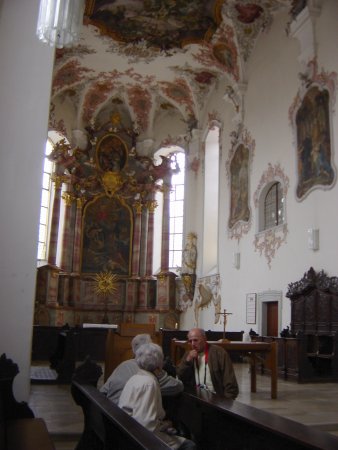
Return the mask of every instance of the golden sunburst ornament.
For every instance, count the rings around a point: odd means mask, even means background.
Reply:
[[[112,294],[118,290],[117,281],[118,283],[119,278],[118,276],[110,272],[101,272],[97,274],[94,276],[95,285],[94,289],[96,294],[101,296],[106,297],[110,294]]]

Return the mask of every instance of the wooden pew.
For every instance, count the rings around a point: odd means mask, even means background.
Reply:
[[[171,398],[166,398],[169,407],[174,413],[174,425],[188,437],[196,442],[198,450],[289,450],[336,450],[338,446],[338,437],[326,433],[239,402],[226,399],[202,389],[196,389],[190,392],[186,391],[179,395]],[[94,364],[87,361],[83,367],[79,366],[76,372],[76,378],[72,383],[72,394],[75,402],[82,407],[85,419],[84,431],[76,450],[105,450],[116,449],[127,450],[132,449],[162,450],[170,448],[161,441],[98,391],[95,386],[101,373]],[[88,384],[83,384],[86,379]]]
[[[82,384],[77,381],[73,380],[71,387],[72,396],[77,404],[82,407],[84,415],[84,431],[78,444],[75,450],[148,450],[152,449],[161,450],[168,450],[171,448],[162,441],[150,431],[144,427],[120,408],[109,400],[93,386],[88,384]]]
[[[184,429],[191,430],[191,437],[198,445],[198,450],[286,450],[303,450],[307,449],[318,450],[336,450],[338,446],[338,437],[282,417],[258,409],[249,405],[242,404],[238,401],[228,400],[202,389],[191,392],[183,392],[179,398],[174,400],[176,408],[176,420],[184,425]]]
[[[0,358],[0,450],[54,450],[55,448],[48,432],[47,427],[43,419],[39,418],[35,418],[33,413],[26,402],[17,402],[14,397],[13,392],[13,381],[15,377],[19,372],[17,364],[14,363],[3,354]]]

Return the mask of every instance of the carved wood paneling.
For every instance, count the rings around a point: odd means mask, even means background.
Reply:
[[[338,277],[328,277],[323,270],[317,273],[311,267],[301,280],[289,284],[286,295],[291,301],[291,327],[292,333],[304,332],[308,334],[313,333],[327,334],[338,331]]]

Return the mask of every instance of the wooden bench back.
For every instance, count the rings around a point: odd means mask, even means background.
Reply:
[[[3,416],[6,420],[24,418],[33,418],[34,414],[26,402],[17,402],[13,393],[13,382],[15,377],[19,372],[18,365],[10,359],[6,357],[6,354],[2,354],[0,358],[0,410]]]
[[[162,450],[168,450],[171,448],[116,405],[109,400],[92,385],[78,383],[77,381],[73,380],[71,390],[75,402],[82,407],[85,421],[85,427],[79,443],[76,448],[78,450],[98,450],[103,448],[106,450],[112,449],[131,450],[147,450],[151,449]]]
[[[283,450],[287,449],[298,450],[312,449],[325,450],[338,450],[338,437],[282,417],[239,402],[225,399],[205,390],[198,390],[191,393],[184,392],[176,402],[177,420],[183,423],[185,429],[190,429],[192,437],[199,445],[200,449],[227,450],[250,449],[269,450]]]
[[[19,372],[18,365],[16,364],[3,353],[0,358],[0,450],[13,449],[18,450],[22,448],[29,449],[34,447],[41,450],[45,449],[52,450],[54,446],[48,434],[47,427],[42,419],[35,419],[32,411],[26,402],[17,402],[13,393],[13,382],[15,377]]]

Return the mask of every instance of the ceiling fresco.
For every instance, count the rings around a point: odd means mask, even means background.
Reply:
[[[246,65],[257,40],[272,24],[274,15],[282,11],[292,15],[296,8],[302,7],[299,0],[143,0],[87,0],[80,42],[75,47],[56,50],[51,99],[50,127],[67,134],[73,129],[84,129],[88,127],[99,127],[117,113],[126,127],[134,127],[142,139],[152,138],[155,125],[160,117],[176,117],[182,125],[182,133],[189,132],[198,125],[204,113],[204,108],[215,87],[221,84],[236,89],[236,85],[245,82]]]

